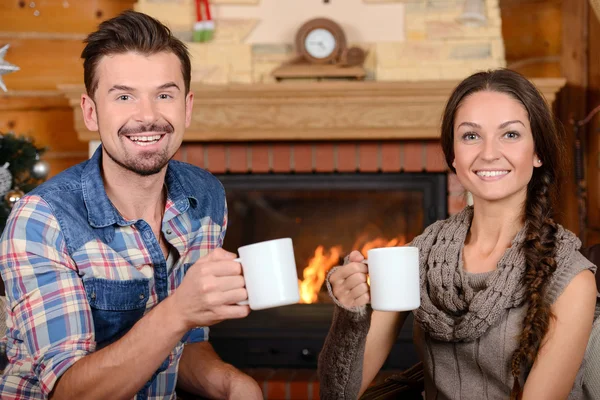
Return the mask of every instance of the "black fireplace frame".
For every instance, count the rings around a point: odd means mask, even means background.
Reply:
[[[397,191],[423,191],[424,224],[424,228],[437,220],[447,218],[447,173],[324,173],[302,174],[228,174],[216,175],[223,185],[226,191],[233,188],[237,190],[275,190],[283,188],[291,190],[372,190]],[[442,199],[442,201],[435,201],[435,199]]]
[[[317,365],[317,358],[331,323],[334,305],[330,304],[297,304],[288,306],[252,312],[245,319],[224,321],[212,327],[210,331],[210,340],[218,354],[227,362],[239,368],[304,368],[315,369]],[[227,191],[232,190],[351,190],[423,191],[424,228],[437,220],[447,218],[447,175],[443,173],[349,173],[271,174],[230,174],[216,175]],[[418,361],[412,340],[412,317],[408,317],[389,356],[382,369],[406,369]]]

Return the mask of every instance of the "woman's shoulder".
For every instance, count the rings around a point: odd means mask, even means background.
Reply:
[[[579,284],[574,280],[581,272],[589,270],[592,274],[596,273],[597,266],[581,253],[581,241],[575,234],[559,224],[556,234],[556,253],[555,257],[556,263],[556,269],[549,284],[548,291],[549,300],[551,304],[562,294],[567,286],[572,283]],[[582,277],[579,281],[585,281]]]

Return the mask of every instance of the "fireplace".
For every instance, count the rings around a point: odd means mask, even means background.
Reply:
[[[402,245],[410,241],[428,225],[447,216],[447,177],[445,173],[352,173],[348,174],[316,173],[312,174],[226,174],[218,176],[226,189],[229,209],[229,227],[223,248],[235,252],[241,245],[282,237],[291,237],[294,244],[302,304],[252,312],[247,319],[226,321],[211,328],[211,342],[220,356],[226,361],[240,368],[316,368],[317,358],[330,325],[333,308],[323,283],[327,270],[342,262],[342,257],[355,248],[365,253],[368,248],[385,246]],[[400,369],[409,367],[417,361],[412,342],[412,323],[409,319],[402,331],[384,368]]]

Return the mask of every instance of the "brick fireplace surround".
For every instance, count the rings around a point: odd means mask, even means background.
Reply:
[[[204,168],[215,174],[366,173],[378,174],[409,172],[446,172],[447,168],[439,143],[439,128],[442,110],[452,89],[458,83],[454,81],[433,81],[429,82],[323,82],[266,84],[191,85],[195,95],[192,123],[184,138],[184,143],[175,158]],[[266,399],[318,399],[320,393],[315,370],[252,369],[246,371],[261,384]],[[86,130],[79,109],[80,94],[84,91],[82,86],[61,86],[75,111],[75,125],[81,140],[90,142],[90,153],[99,145],[97,134]],[[454,174],[448,174],[448,212],[452,215],[465,206],[464,191]],[[556,92],[564,85],[564,79],[533,79],[550,104],[554,101]],[[379,380],[395,371],[386,371],[377,376]]]
[[[390,140],[386,141],[302,142],[285,143],[281,142],[240,144],[236,143],[184,143],[175,158],[204,168],[215,174],[230,173],[234,174],[259,173],[381,173],[416,172],[447,172],[446,163],[438,140]],[[454,174],[448,174],[448,208],[450,215],[459,211],[465,206],[464,190]]]

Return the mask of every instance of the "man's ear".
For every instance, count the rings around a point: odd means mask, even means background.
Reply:
[[[186,97],[186,113],[185,126],[187,129],[190,125],[192,116],[194,95],[192,91],[189,91],[189,92]]]
[[[81,100],[80,105],[82,110],[84,122],[87,128],[91,131],[98,131],[98,124],[97,117],[96,106],[94,102],[91,97],[86,94],[81,94]]]

